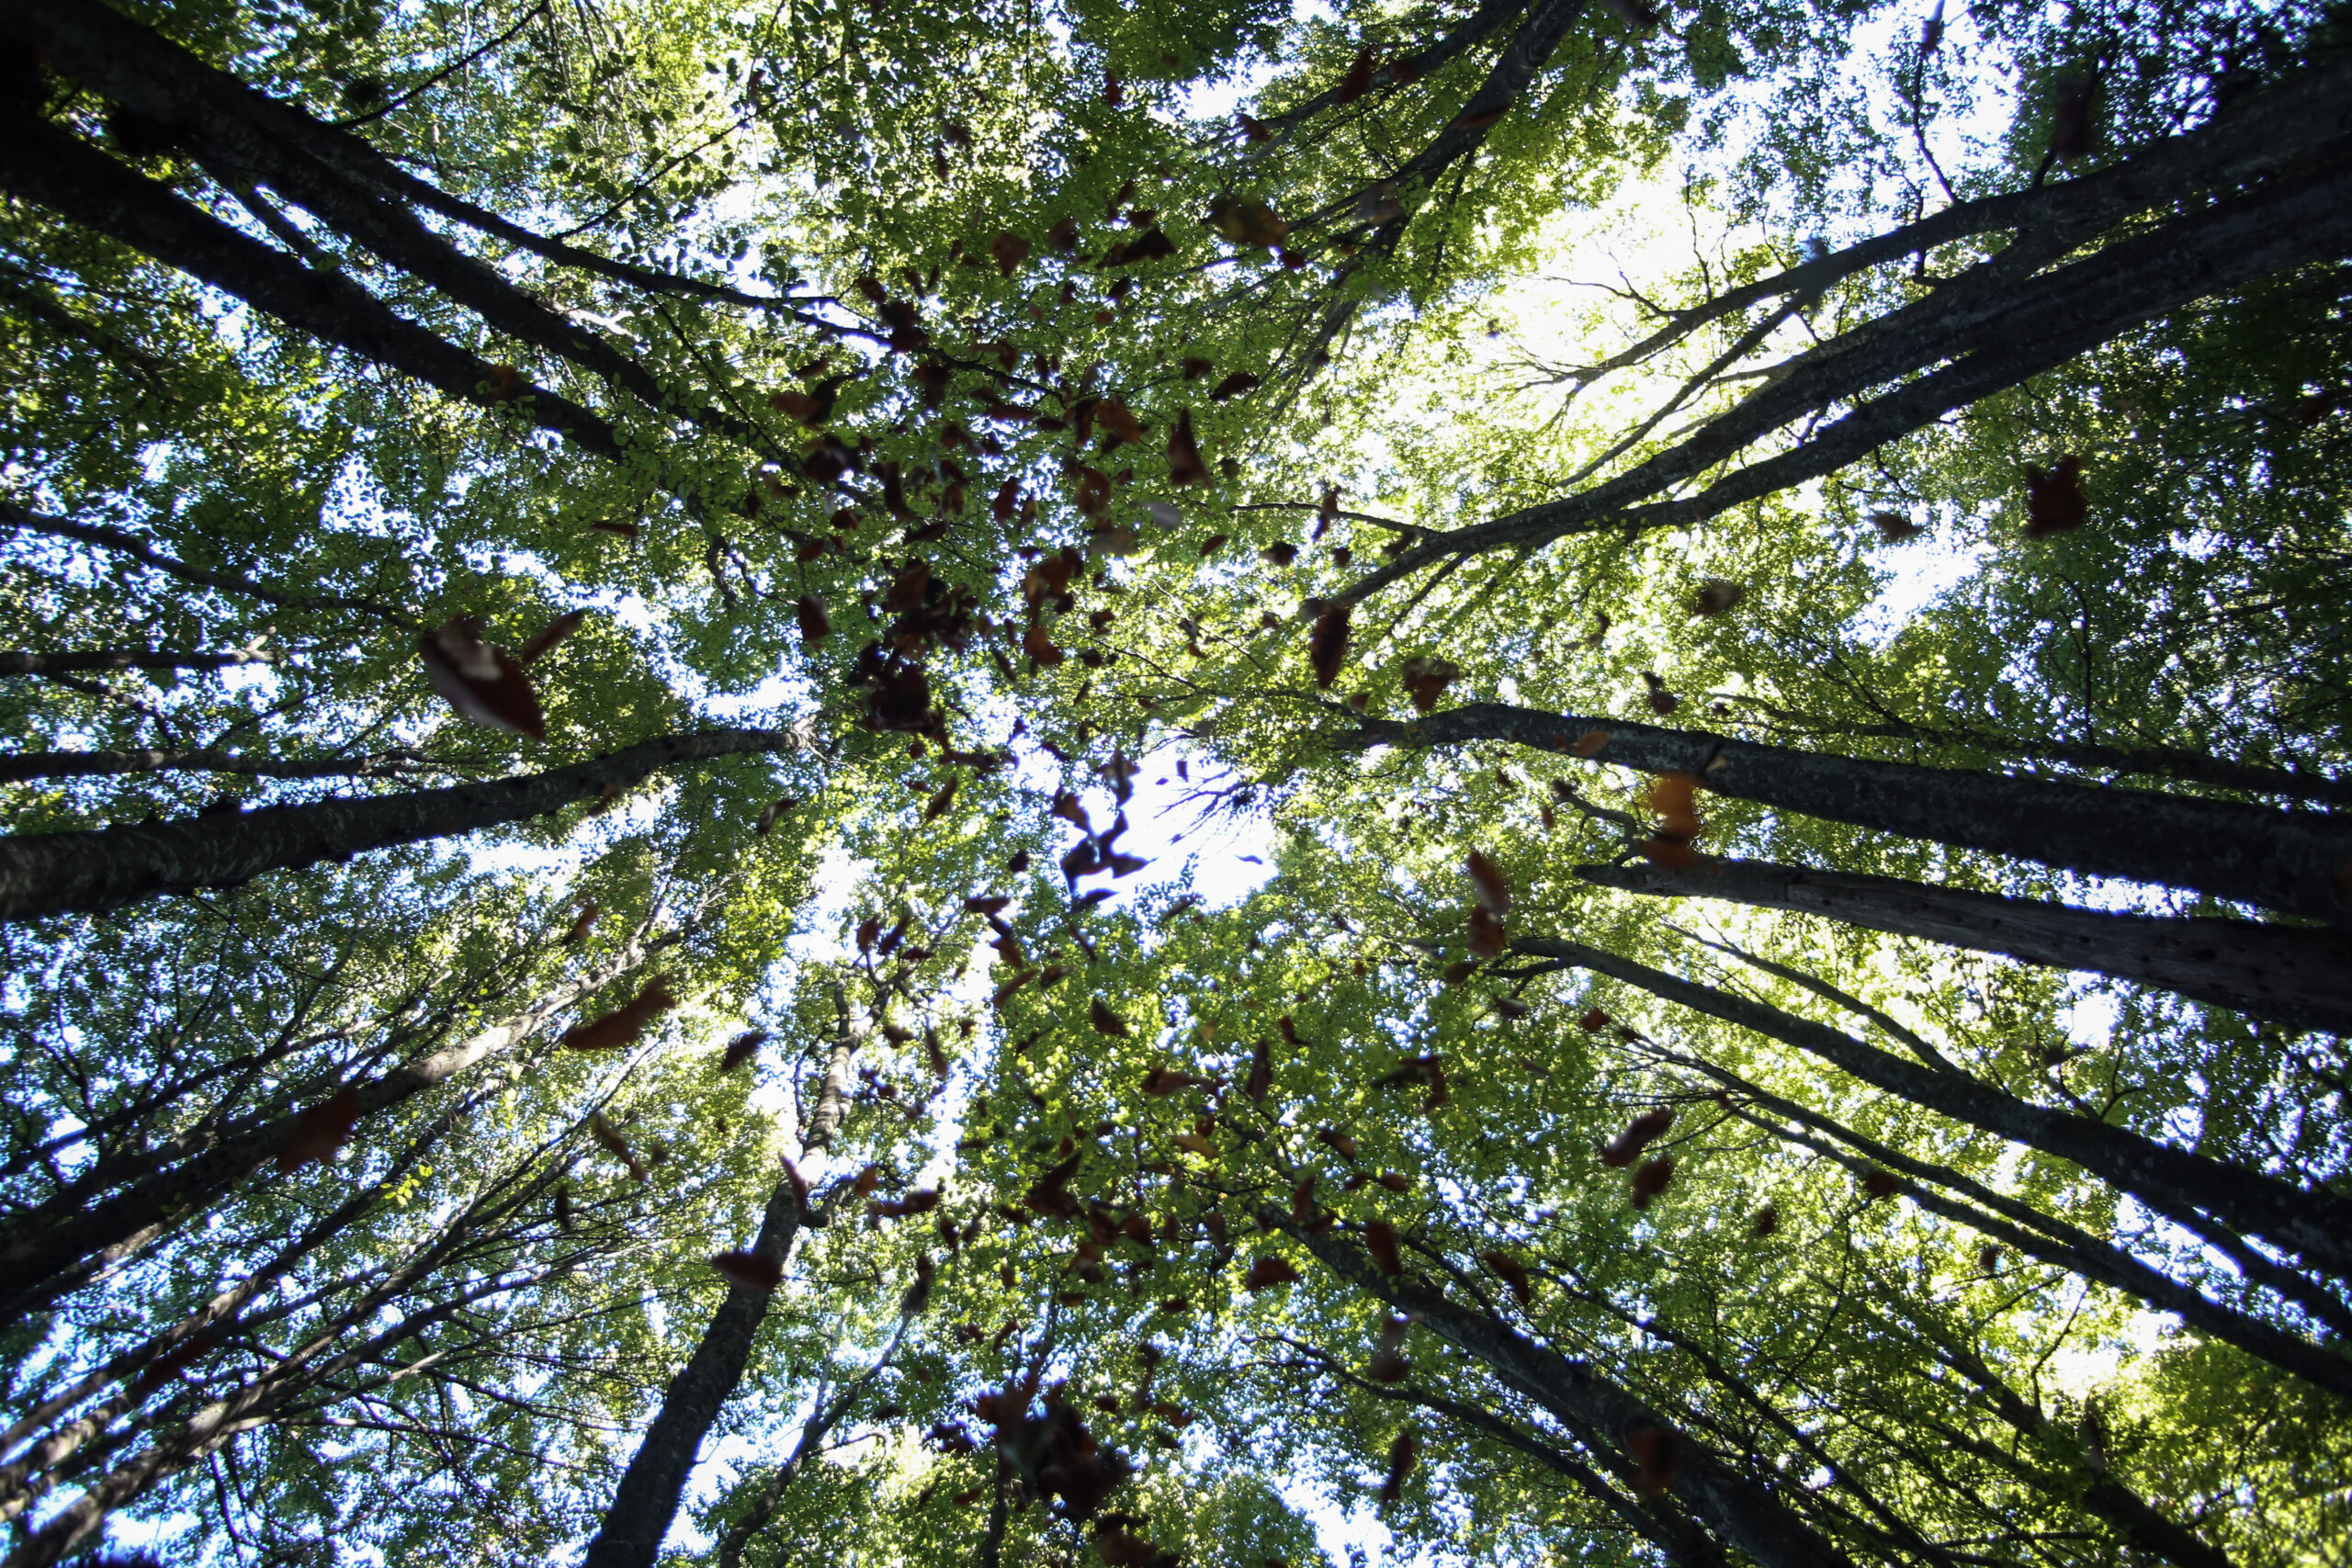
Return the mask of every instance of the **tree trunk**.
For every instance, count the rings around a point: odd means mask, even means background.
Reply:
[[[15,1449],[45,1424],[118,1382],[122,1385],[117,1395],[28,1446],[21,1455],[0,1468],[0,1520],[13,1519],[42,1495],[41,1478],[104,1432],[115,1421],[152,1394],[148,1373],[157,1361],[203,1335],[221,1333],[237,1323],[245,1307],[315,1248],[338,1235],[367,1213],[390,1187],[401,1180],[455,1122],[462,1102],[441,1116],[408,1145],[378,1179],[345,1199],[248,1275],[177,1322],[116,1356],[73,1384],[39,1402],[0,1434],[0,1453]]]
[[[37,751],[0,754],[0,784],[44,778],[111,776],[168,771],[205,772],[242,776],[300,779],[395,777],[433,765],[423,754],[402,751],[350,757],[291,760],[208,748],[143,749]]]
[[[2098,195],[2132,191],[2121,211],[2184,202],[2186,213],[2037,277],[2045,264],[2095,239],[2120,213],[2113,201],[2087,200],[2079,214],[2033,231],[1916,303],[1877,319],[1781,367],[1764,387],[1688,438],[1617,477],[1568,497],[1447,533],[1435,534],[1347,588],[1339,598],[1351,604],[1430,564],[1498,549],[1535,547],[1577,532],[1690,526],[1744,502],[1830,472],[1948,412],[2018,384],[2167,310],[2271,273],[2339,255],[2352,225],[2346,203],[2339,102],[2352,82],[2352,66],[2337,62],[2245,106],[2248,119],[2233,115],[2143,155],[2150,177],[2134,182],[2130,169]],[[1781,453],[1737,469],[1695,495],[1635,504],[1693,479],[1772,431],[1891,383],[1901,383]],[[2244,196],[2230,187],[2267,175]]]
[[[94,1201],[82,1190],[72,1190],[13,1217],[0,1230],[0,1272],[13,1282],[8,1295],[0,1304],[0,1321],[41,1309],[190,1214],[202,1211],[275,1158],[295,1131],[305,1106],[229,1132],[191,1157],[152,1175],[131,1188]],[[524,1011],[356,1088],[362,1120],[443,1083],[486,1059],[504,1055],[536,1034],[552,1017],[641,961],[648,952],[675,938],[631,948],[592,972],[550,992]]]
[[[1862,874],[1841,873],[1725,858],[1678,872],[1652,863],[1577,866],[1577,875],[1596,885],[1645,895],[1712,898],[1823,917],[1860,927],[2011,956],[2026,963],[2100,973],[2299,1028],[2352,1032],[2352,939],[2338,930],[2284,926],[2225,919],[2177,919],[2103,912]]]
[[[1561,1476],[1598,1506],[1617,1517],[1630,1530],[1650,1542],[1668,1561],[1691,1568],[1721,1568],[1728,1562],[1720,1545],[1679,1513],[1655,1507],[1644,1508],[1589,1466],[1480,1407],[1463,1404],[1412,1386],[1385,1386],[1343,1373],[1362,1394],[1387,1401],[1407,1403],[1433,1412],[1525,1455]]]
[[[1951,747],[2008,758],[2052,761],[2071,768],[2206,784],[2231,791],[2317,801],[2352,807],[2352,780],[2336,779],[2300,766],[2279,767],[2240,762],[2179,748],[2150,744],[2122,746],[2096,741],[2028,739],[1962,727],[1936,727],[1898,720],[1864,724],[1815,718],[1747,698],[1744,702],[1786,728],[1799,729],[1815,742],[1862,737]]]
[[[501,379],[494,365],[394,312],[346,276],[315,269],[241,232],[51,122],[16,111],[0,111],[0,188],[233,296],[303,333],[393,367],[466,403],[483,402],[486,386]],[[562,434],[583,450],[617,462],[624,455],[615,432],[602,417],[543,388],[523,383],[514,388],[510,400],[524,419]]]
[[[729,1289],[686,1365],[673,1378],[605,1514],[599,1532],[588,1548],[582,1568],[652,1568],[674,1518],[684,1489],[710,1428],[743,1377],[754,1338],[770,1303],[771,1292],[738,1284]],[[837,981],[833,989],[841,1025],[831,1046],[818,1103],[802,1143],[803,1155],[827,1150],[842,1118],[850,1059],[861,1039],[851,1020],[844,992]],[[772,1191],[752,1252],[781,1266],[787,1260],[804,1216],[798,1176],[787,1170]]]
[[[2302,1188],[2269,1176],[2163,1145],[2125,1129],[2033,1104],[1971,1077],[1923,1067],[1816,1022],[1581,944],[1546,937],[1512,942],[1513,952],[1591,970],[1805,1052],[1915,1105],[2072,1163],[2195,1230],[2204,1228],[2209,1214],[2239,1232],[2261,1235],[2319,1268],[2352,1279],[2352,1203],[2323,1189]]]
[[[1916,1157],[1857,1133],[1810,1109],[1773,1094],[1712,1063],[1670,1051],[1663,1058],[1703,1074],[1788,1122],[1778,1125],[1744,1109],[1736,1111],[1764,1132],[1845,1166],[1860,1179],[1875,1166],[1908,1176],[1917,1184],[1904,1190],[1919,1206],[2029,1256],[2181,1317],[2188,1325],[2339,1395],[2352,1398],[2352,1361],[2203,1295],[2109,1242],[1995,1191],[1962,1174]],[[1805,1133],[1815,1127],[1857,1152],[1850,1154]],[[1982,1208],[1959,1201],[1938,1188],[1965,1196]]]
[[[23,919],[62,913],[101,911],[159,894],[240,885],[263,872],[295,867],[395,845],[469,833],[550,813],[610,790],[625,789],[664,769],[725,756],[797,750],[805,743],[797,732],[728,728],[662,737],[554,770],[484,783],[401,794],[338,798],[236,814],[89,831],[16,835],[0,840],[0,919]]]
[[[454,1291],[445,1298],[334,1352],[335,1341],[353,1329],[369,1323],[450,1258],[469,1234],[482,1207],[478,1200],[401,1265],[383,1272],[350,1303],[243,1386],[208,1402],[180,1424],[153,1434],[146,1448],[85,1487],[81,1496],[41,1526],[0,1562],[0,1568],[47,1568],[71,1555],[102,1528],[108,1515],[134,1502],[161,1482],[220,1448],[242,1433],[267,1424],[292,1400],[336,1373],[365,1364],[386,1348],[434,1324],[459,1318],[475,1301],[525,1288],[561,1270],[554,1267],[536,1276],[516,1278],[503,1272]]]
[[[1669,1435],[1678,1461],[1669,1492],[1712,1534],[1763,1568],[1852,1568],[1850,1560],[1762,1487],[1731,1469],[1689,1437],[1694,1422],[1669,1420],[1591,1366],[1525,1339],[1498,1321],[1459,1306],[1435,1289],[1409,1278],[1392,1279],[1380,1273],[1362,1249],[1332,1234],[1300,1237],[1338,1277],[1409,1314],[1418,1314],[1423,1325],[1488,1366],[1500,1380],[1571,1425],[1595,1431],[1608,1446],[1607,1458],[1622,1469],[1636,1448],[1636,1435],[1650,1427]]]
[[[2180,1568],[2232,1568],[2229,1555],[2153,1508],[2140,1495],[2100,1466],[2088,1462],[2079,1445],[2000,1377],[1973,1350],[1911,1313],[1910,1321],[1934,1344],[1933,1357],[1983,1390],[1994,1412],[2014,1430],[2061,1459],[2067,1472],[2062,1489],[2074,1494],[2086,1510],[2112,1525],[2133,1549]],[[2056,1492],[2049,1478],[2035,1474],[2015,1456],[2004,1456],[2014,1471],[2030,1483]],[[1996,1446],[1986,1445],[1991,1453],[2002,1453]]]
[[[2084,874],[2187,887],[2338,924],[2352,923],[2345,869],[2352,866],[2352,826],[2328,816],[2148,792],[1823,754],[1645,724],[1477,703],[1408,722],[1373,721],[1334,742],[1344,747],[1456,745],[1477,740],[1503,741],[1550,753],[1574,753],[1646,773],[1689,772],[1717,794],[1863,828],[2033,861]]]
[[[101,94],[177,128],[235,121],[249,145],[274,158],[278,143],[335,175],[359,192],[377,193],[435,212],[558,262],[657,294],[785,311],[809,325],[822,325],[821,319],[787,299],[750,295],[724,284],[632,265],[538,234],[420,179],[348,128],[322,122],[293,103],[275,99],[107,7],[49,6],[35,0],[0,0],[0,30],[48,52],[61,71]]]

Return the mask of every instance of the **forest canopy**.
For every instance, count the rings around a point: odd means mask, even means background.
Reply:
[[[2346,1562],[2352,1518],[2352,16],[2339,1],[1081,0],[854,6],[846,0],[0,0],[0,1565],[507,1562],[828,1568],[1674,1564],[1680,1568],[2268,1568]]]

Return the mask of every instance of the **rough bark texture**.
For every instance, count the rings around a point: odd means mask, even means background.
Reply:
[[[378,193],[443,215],[548,257],[655,293],[786,311],[810,322],[817,319],[787,299],[750,295],[722,284],[631,265],[543,236],[419,179],[348,129],[322,122],[296,105],[273,99],[162,36],[98,4],[52,5],[43,0],[0,0],[0,31],[45,51],[65,72],[103,95],[175,128],[200,132],[229,121],[266,157],[307,160],[332,173],[360,193]]]
[[[51,123],[17,112],[0,113],[0,188],[222,290],[321,342],[379,361],[463,401],[483,402],[486,386],[501,378],[496,366],[398,315],[345,276],[315,269],[224,224],[160,185]],[[617,460],[623,450],[611,426],[598,415],[544,389],[518,382],[509,399],[526,420],[563,434],[583,450]]]
[[[2173,991],[2197,1000],[2304,1028],[2352,1032],[2352,938],[2338,931],[2216,919],[2175,919],[2111,913],[1871,875],[1725,858],[1678,872],[1650,863],[1578,866],[1577,875],[1597,885],[1645,895],[1711,898],[1824,917],[1860,927],[2007,955],[2036,964],[2096,972]]]
[[[426,227],[406,207],[343,175],[307,150],[334,131],[312,121],[295,135],[284,134],[288,119],[310,120],[300,109],[275,101],[170,40],[100,6],[27,6],[23,0],[0,0],[0,24],[51,51],[66,72],[106,96],[190,139],[227,186],[255,176],[355,243],[473,310],[493,330],[560,356],[627,390],[650,410],[665,401],[662,387],[642,366]],[[738,422],[723,421],[739,437],[749,431]]]
[[[0,840],[0,919],[23,919],[64,913],[102,911],[160,894],[240,885],[258,874],[401,844],[472,832],[548,814],[611,789],[622,790],[665,768],[727,756],[799,750],[805,738],[790,730],[717,729],[656,739],[551,771],[434,790],[345,798],[93,831],[17,835]]]
[[[1955,203],[1926,217],[1832,253],[1720,292],[1686,310],[1672,312],[1666,325],[1595,368],[1611,369],[1640,363],[1711,321],[1746,311],[1761,301],[1811,297],[1850,276],[1981,234],[2013,232],[2017,237],[1993,259],[2013,273],[2028,273],[2132,215],[2204,190],[2227,189],[2271,175],[2343,121],[2327,119],[2352,93],[2352,61],[2338,58],[2186,133],[2165,140],[2088,175]]]
[[[1677,1516],[1654,1506],[1645,1509],[1585,1463],[1481,1408],[1453,1401],[1416,1387],[1391,1388],[1351,1377],[1358,1392],[1380,1399],[1409,1403],[1436,1413],[1519,1451],[1559,1475],[1600,1506],[1615,1515],[1627,1528],[1655,1546],[1668,1561],[1693,1568],[1719,1568],[1728,1562],[1720,1544]]]
[[[1513,953],[1554,959],[1625,982],[1657,997],[1792,1045],[1924,1109],[2073,1163],[2195,1230],[2207,1227],[2206,1214],[2240,1232],[2263,1235],[2317,1267],[2352,1279],[2352,1203],[2322,1189],[2300,1188],[2280,1179],[2154,1142],[2129,1130],[2033,1104],[1971,1077],[1926,1068],[1809,1020],[1579,943],[1547,937],[1513,941]]]
[[[756,1334],[769,1304],[770,1292],[740,1285],[729,1288],[684,1368],[676,1374],[620,1482],[582,1568],[652,1568],[673,1520],[683,1491],[711,1427],[741,1380]],[[841,1024],[830,1051],[818,1101],[802,1141],[803,1155],[828,1149],[843,1112],[849,1063],[863,1035],[852,1022],[844,991],[837,982],[833,993]],[[781,1264],[787,1260],[803,1219],[799,1182],[789,1172],[779,1179],[769,1199],[752,1253]]]
[[[1569,1425],[1594,1433],[1607,1447],[1593,1457],[1621,1471],[1629,1466],[1634,1434],[1647,1427],[1670,1434],[1679,1461],[1670,1493],[1709,1533],[1764,1568],[1851,1568],[1850,1561],[1796,1514],[1691,1439],[1695,1421],[1669,1419],[1593,1367],[1528,1340],[1486,1314],[1465,1309],[1427,1284],[1408,1277],[1393,1279],[1379,1272],[1361,1248],[1333,1234],[1301,1237],[1337,1276],[1419,1318],[1422,1325],[1487,1365],[1500,1380]]]
[[[473,1214],[451,1224],[403,1265],[382,1273],[356,1301],[247,1382],[198,1408],[184,1421],[152,1431],[144,1449],[86,1484],[79,1497],[42,1525],[0,1562],[0,1568],[46,1568],[72,1555],[101,1529],[109,1514],[135,1501],[159,1483],[209,1455],[243,1432],[268,1425],[292,1401],[337,1374],[378,1361],[385,1349],[433,1325],[461,1316],[472,1303],[532,1282],[504,1274],[483,1281],[397,1321],[330,1356],[337,1338],[379,1318],[381,1311],[444,1261],[467,1234]],[[387,1380],[401,1374],[392,1368],[379,1374]]]
[[[673,1377],[620,1483],[583,1560],[583,1568],[652,1568],[674,1517],[681,1495],[705,1438],[741,1378],[754,1337],[770,1304],[769,1291],[733,1284],[720,1303],[686,1365]],[[800,1192],[794,1179],[785,1175],[775,1185],[751,1252],[781,1264],[787,1257],[802,1221]]]
[[[1824,754],[1645,724],[1477,703],[1408,722],[1373,721],[1334,742],[1345,746],[1437,746],[1492,739],[1653,773],[1687,771],[1717,794],[1876,830],[2035,861],[2068,871],[2188,888],[2340,924],[2352,922],[2344,874],[2352,864],[2352,825],[2327,816],[2155,793]]]
[[[14,1450],[51,1420],[117,1384],[122,1385],[111,1398],[38,1438],[0,1470],[0,1520],[14,1519],[49,1493],[52,1472],[155,1392],[153,1382],[139,1375],[160,1358],[209,1331],[218,1333],[235,1323],[246,1305],[268,1290],[301,1258],[364,1215],[391,1185],[401,1180],[455,1120],[455,1110],[441,1117],[402,1152],[378,1179],[349,1196],[254,1270],[172,1325],[112,1358],[82,1379],[40,1401],[0,1433],[0,1452]]]

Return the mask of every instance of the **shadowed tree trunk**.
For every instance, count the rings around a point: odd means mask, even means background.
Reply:
[[[335,1343],[351,1331],[373,1323],[479,1233],[485,1220],[501,1221],[517,1207],[512,1189],[494,1204],[487,1194],[478,1198],[403,1263],[377,1272],[349,1303],[238,1387],[203,1403],[188,1415],[147,1432],[145,1448],[83,1485],[82,1495],[35,1529],[0,1562],[0,1568],[49,1568],[82,1549],[102,1529],[108,1516],[134,1503],[166,1480],[215,1452],[242,1434],[277,1421],[293,1403],[336,1375],[374,1365],[378,1387],[405,1376],[405,1368],[383,1365],[384,1352],[430,1325],[462,1320],[473,1303],[522,1289],[578,1267],[578,1258],[557,1260],[523,1278],[503,1270],[473,1281],[338,1350]],[[526,1199],[542,1190],[552,1173],[525,1178],[520,1190]]]
[[[232,228],[157,183],[51,123],[17,111],[0,110],[0,188],[221,290],[320,342],[384,363],[461,401],[481,403],[503,380],[498,367],[395,312],[342,273],[318,270]],[[526,420],[562,434],[583,450],[617,461],[624,452],[612,428],[602,417],[543,388],[517,380],[503,396]]]
[[[2338,930],[2290,927],[2222,919],[2174,919],[2091,910],[1862,874],[1841,873],[1725,858],[1679,871],[1650,863],[1577,866],[1577,875],[1596,885],[1645,895],[1709,898],[1818,916],[1869,929],[2004,954],[2032,964],[2107,974],[2208,1003],[2302,1028],[2352,1031],[2352,939]]]
[[[2069,1161],[2194,1230],[2207,1230],[2214,1219],[2238,1232],[2260,1235],[2319,1268],[2352,1279],[2352,1203],[2323,1189],[2309,1188],[2158,1143],[2123,1128],[2032,1103],[1964,1074],[1927,1068],[1804,1018],[1579,943],[1550,938],[1524,938],[1511,942],[1511,952],[1600,974],[1804,1051],[1916,1106]]]
[[[219,653],[181,650],[105,649],[73,652],[0,651],[0,676],[132,669],[214,671],[257,663],[273,664],[281,662],[280,655],[254,649]]]
[[[2346,868],[2352,868],[2352,825],[2328,816],[2148,792],[1824,754],[1637,723],[1478,702],[1408,722],[1374,721],[1333,741],[1351,750],[1380,745],[1423,747],[1491,740],[1654,773],[1688,772],[1717,794],[1868,829],[2033,861],[2071,871],[2191,888],[2335,923],[2352,923]]]
[[[583,1568],[653,1568],[704,1440],[748,1366],[754,1338],[770,1305],[771,1292],[738,1283],[729,1289],[684,1367],[675,1375],[621,1481],[583,1560]],[[817,1101],[802,1141],[802,1156],[829,1149],[844,1111],[849,1066],[864,1033],[853,1021],[845,992],[837,982],[833,992],[839,1021]],[[771,1193],[752,1253],[784,1267],[804,1220],[805,1191],[798,1174],[788,1166]]]
[[[1410,1385],[1383,1385],[1356,1375],[1328,1352],[1317,1347],[1310,1348],[1326,1374],[1342,1380],[1364,1396],[1421,1407],[1526,1456],[1557,1474],[1659,1551],[1668,1561],[1692,1568],[1719,1568],[1727,1562],[1720,1544],[1674,1512],[1654,1506],[1645,1508],[1584,1462],[1487,1410]]]
[[[1938,215],[1890,245],[1888,235],[1782,276],[1753,298],[1797,297],[1849,273],[1986,229],[2019,228],[2016,242],[1908,306],[1870,321],[1779,367],[1762,388],[1653,458],[1568,497],[1444,533],[1433,533],[1342,591],[1338,601],[1352,604],[1426,567],[1498,549],[1532,547],[1577,533],[1688,526],[1760,497],[1829,473],[1952,411],[2019,384],[2169,310],[2268,274],[2338,257],[2352,229],[2339,103],[2352,84],[2352,61],[2318,67],[2233,113],[2056,193],[2028,193]],[[1842,403],[1852,409],[1781,451],[1735,470],[1704,489],[1670,501],[1649,499],[1693,480],[1774,431]],[[2126,214],[2177,204],[2186,211],[2048,274],[2040,269],[2091,241]],[[1716,312],[1702,305],[1667,329],[1677,335]]]
[[[728,728],[662,737],[548,772],[427,791],[334,799],[235,814],[90,831],[16,835],[0,840],[0,919],[23,919],[59,913],[102,911],[160,894],[240,885],[261,873],[349,857],[367,851],[472,832],[539,816],[627,787],[669,767],[728,756],[799,750],[807,742],[799,732]]]
[[[10,1218],[0,1233],[0,1270],[12,1283],[0,1304],[0,1320],[40,1310],[154,1239],[175,1224],[209,1207],[277,1157],[299,1126],[307,1107],[206,1134],[199,1152],[101,1198],[78,1185]],[[379,1077],[355,1086],[356,1113],[363,1119],[445,1082],[483,1061],[512,1051],[536,1034],[554,1016],[678,939],[671,936],[631,946],[615,959],[539,998],[532,1006],[441,1050],[400,1066]]]
[[[1334,1235],[1309,1235],[1288,1226],[1337,1277],[1408,1314],[1417,1314],[1421,1325],[1485,1364],[1503,1382],[1571,1427],[1595,1436],[1593,1457],[1628,1482],[1636,1478],[1644,1433],[1654,1432],[1671,1447],[1674,1461],[1667,1490],[1708,1533],[1764,1568],[1851,1568],[1850,1560],[1775,1497],[1690,1439],[1691,1420],[1671,1421],[1592,1366],[1532,1342],[1487,1314],[1462,1307],[1442,1293],[1415,1279],[1384,1276],[1362,1249]]]
[[[1736,1102],[1735,1112],[1772,1136],[1838,1163],[1860,1178],[1875,1167],[1904,1174],[1917,1183],[1903,1190],[1919,1206],[2030,1257],[2181,1317],[2188,1325],[2339,1395],[2352,1399],[2352,1360],[2206,1296],[2112,1244],[1940,1165],[1921,1159],[1849,1129],[1819,1112],[1770,1092],[1716,1064],[1671,1051],[1660,1051],[1660,1058],[1703,1075],[1782,1120],[1775,1122]],[[2308,1291],[2296,1299],[2322,1321],[2344,1316],[2345,1307]]]
[[[72,1384],[40,1401],[0,1434],[0,1452],[7,1452],[35,1436],[45,1424],[118,1383],[120,1390],[102,1404],[42,1436],[0,1469],[0,1520],[14,1519],[47,1494],[51,1472],[106,1433],[108,1427],[169,1382],[169,1359],[175,1351],[192,1352],[236,1325],[243,1311],[314,1249],[347,1229],[408,1173],[476,1100],[468,1100],[452,1106],[400,1152],[381,1176],[338,1204],[237,1283],[213,1296],[194,1312],[118,1355]]]

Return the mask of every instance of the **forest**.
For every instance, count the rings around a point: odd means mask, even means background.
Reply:
[[[2352,1568],[2352,5],[2312,0],[0,0],[0,1567],[520,1563],[636,1568]]]

